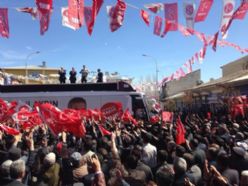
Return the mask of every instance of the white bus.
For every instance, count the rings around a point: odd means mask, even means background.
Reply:
[[[124,110],[128,108],[131,113],[136,119],[140,118],[145,120],[149,120],[149,116],[145,96],[143,93],[136,92],[130,84],[120,81],[122,82],[108,83],[97,83],[75,84],[53,84],[31,85],[4,85],[0,86],[0,98],[9,101],[21,101],[31,106],[36,102],[45,103],[50,103],[56,106],[61,109],[67,108],[71,108],[72,102],[79,101],[84,101],[84,106],[82,107],[93,109],[97,108],[99,109],[105,104],[111,102],[121,102]]]

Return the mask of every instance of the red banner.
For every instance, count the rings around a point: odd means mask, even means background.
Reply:
[[[169,31],[174,31],[178,30],[178,4],[176,3],[167,3],[169,4],[164,4],[165,18],[166,19],[172,23],[172,24],[169,29]]]
[[[155,18],[154,25],[154,35],[160,36],[161,35],[162,23],[163,20],[162,19],[160,16],[156,16]]]
[[[8,9],[6,8],[0,8],[0,35],[3,37],[8,38],[9,36],[9,30],[8,15]]]
[[[113,32],[119,29],[122,25],[124,18],[126,7],[126,3],[121,0],[118,0],[116,5],[115,6],[115,7],[110,6],[108,10],[108,15],[110,19],[110,28],[111,32]]]
[[[144,11],[146,10],[141,10],[140,13],[141,16],[143,20],[146,24],[148,27],[150,23],[150,21],[148,12]]]
[[[102,114],[106,117],[119,117],[121,116],[123,112],[122,107],[122,103],[120,102],[110,102],[105,104],[101,107],[100,111],[101,109]]]
[[[209,12],[212,6],[213,2],[213,0],[201,0],[200,4],[195,17],[195,22],[200,22],[205,20],[208,15]]]
[[[52,0],[36,0],[37,10],[38,8],[38,13],[40,21],[40,34],[43,35],[44,35],[44,34],[48,29],[50,20],[50,16],[52,11]]]
[[[84,1],[82,0],[68,0],[68,20],[71,25],[73,25],[74,28],[79,28],[83,25],[84,9]]]

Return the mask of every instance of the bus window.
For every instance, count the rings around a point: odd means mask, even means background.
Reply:
[[[134,95],[130,96],[132,97],[132,107],[134,115],[135,118],[137,119],[141,119],[146,121],[148,120],[147,111],[146,111],[144,102],[141,96],[139,95]]]

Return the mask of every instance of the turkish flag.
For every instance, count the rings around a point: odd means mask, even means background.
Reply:
[[[0,35],[3,37],[8,38],[9,36],[9,30],[8,15],[8,9],[6,8],[0,8]]]
[[[143,20],[146,24],[148,27],[150,23],[150,17],[147,11],[143,10],[142,11],[141,9],[140,14]]]
[[[9,127],[5,125],[0,125],[0,130],[4,131],[5,132],[10,135],[19,135],[20,133],[17,129],[10,127]]]
[[[178,29],[178,4],[176,3],[168,3],[164,4],[165,19],[166,19],[171,22],[172,25],[170,26],[169,31],[177,31]]]
[[[189,61],[187,61],[184,65],[187,70],[187,73],[191,73],[192,71],[192,64],[190,59]]]
[[[178,116],[178,118],[176,122],[176,144],[178,145],[182,144],[186,142],[185,138],[185,134],[186,132],[183,124],[180,118],[180,116]]]
[[[213,3],[213,0],[201,0],[199,7],[195,16],[195,22],[200,22],[205,20],[208,15]]]
[[[25,8],[16,8],[17,11],[30,14],[34,20],[35,19],[37,18],[37,8],[27,7],[23,7]]]
[[[102,136],[106,136],[106,135],[110,136],[112,133],[104,128],[103,126],[99,125],[98,127],[102,135]]]
[[[147,4],[143,6],[148,9],[152,12],[156,14],[157,13],[161,10],[163,9],[163,4],[161,3],[154,3],[150,4]]]

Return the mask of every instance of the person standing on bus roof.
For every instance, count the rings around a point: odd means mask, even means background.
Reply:
[[[89,72],[85,65],[83,65],[83,67],[80,72],[82,74],[81,79],[81,83],[87,83],[87,77]]]
[[[70,78],[70,83],[74,84],[75,82],[76,84],[76,77],[77,73],[74,67],[72,67],[72,70],[70,72],[70,76],[69,80]]]
[[[98,72],[97,77],[97,83],[99,83],[103,82],[103,74],[99,68],[97,71]]]
[[[66,78],[66,72],[62,66],[58,73],[59,74],[59,78],[60,84],[65,84]]]

